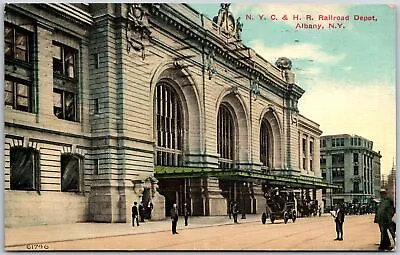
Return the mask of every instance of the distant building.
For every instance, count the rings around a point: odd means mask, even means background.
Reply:
[[[387,194],[388,193],[390,197],[392,197],[395,202],[396,198],[396,165],[393,163],[392,169],[390,173],[387,177],[387,182],[386,180],[385,185],[381,186],[383,187],[387,190]]]
[[[338,135],[321,136],[320,151],[320,163],[322,174],[324,181],[328,181],[342,186],[342,189],[329,189],[323,190],[323,200],[328,207],[336,204],[345,202],[364,203],[370,201],[371,198],[378,197],[381,185],[380,168],[380,152],[373,151],[373,142],[362,137],[355,135],[342,134]]]

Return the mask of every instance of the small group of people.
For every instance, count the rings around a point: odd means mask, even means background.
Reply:
[[[385,189],[382,189],[380,193],[381,199],[377,208],[374,220],[374,223],[377,223],[379,225],[380,235],[380,239],[379,250],[391,250],[391,244],[389,232],[392,238],[395,243],[396,238],[395,234],[396,230],[396,223],[392,220],[395,213],[395,209],[393,200],[388,195]],[[341,204],[336,206],[336,210],[330,212],[334,219],[336,227],[336,231],[337,237],[333,240],[343,241],[343,225],[346,213],[344,205]]]
[[[154,208],[153,204],[151,200],[148,200],[146,207],[143,202],[143,200],[138,206],[137,202],[134,202],[134,204],[132,207],[132,227],[136,226],[135,225],[135,220],[137,224],[138,227],[139,225],[139,221],[141,222],[145,222],[145,218],[146,219],[150,220],[152,215],[153,208]]]
[[[172,224],[172,234],[179,234],[176,229],[179,217],[179,212],[176,202],[172,207],[170,212]],[[183,209],[183,213],[185,226],[188,226],[188,217],[190,213],[190,209],[188,204],[186,203],[184,203]]]

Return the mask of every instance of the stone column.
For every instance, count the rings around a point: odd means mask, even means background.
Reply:
[[[254,197],[256,201],[256,211],[255,213],[259,214],[265,212],[266,208],[266,202],[262,188],[262,186],[258,184],[253,184],[253,187]]]
[[[208,215],[212,216],[213,215],[226,215],[227,201],[222,195],[221,193],[222,191],[219,187],[219,181],[217,178],[209,177],[206,181],[206,188],[205,192],[207,192],[208,208]]]

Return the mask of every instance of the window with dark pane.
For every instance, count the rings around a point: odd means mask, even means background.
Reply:
[[[32,98],[31,93],[31,89],[30,85],[26,84],[22,84],[23,80],[15,79],[15,81],[13,77],[6,76],[5,85],[5,104],[8,105],[12,106],[13,109],[21,110],[22,111],[31,112],[31,104]]]
[[[13,25],[9,23],[4,23],[4,51],[6,58],[4,59],[12,59],[25,62],[30,62],[30,42],[31,32],[17,26]]]
[[[10,149],[10,190],[37,190],[39,181],[39,155],[37,151],[30,148],[25,148],[15,147]]]
[[[219,162],[219,167],[222,169],[229,169],[234,167],[235,151],[235,133],[234,124],[231,112],[226,105],[222,104],[219,109],[218,113],[217,124],[217,151],[220,155]]]
[[[263,166],[270,167],[272,167],[272,134],[271,129],[269,123],[265,120],[263,120],[261,124],[260,135],[260,160]]]
[[[63,154],[65,155],[61,155],[61,191],[66,192],[79,192],[80,190],[80,176],[81,158],[78,156],[71,154]]]
[[[57,42],[53,42],[53,72],[69,78],[75,78],[76,70],[75,64],[76,60],[77,50],[74,49],[70,47]]]
[[[71,121],[75,121],[76,118],[75,113],[76,113],[75,108],[75,94],[70,92],[64,91],[58,89],[54,89],[53,92],[53,112],[56,117],[60,119],[70,120]]]
[[[176,90],[169,84],[165,82],[160,82],[156,87],[155,97],[156,123],[156,135],[157,139],[156,156],[156,165],[173,166],[180,166],[183,164],[182,159],[183,130],[182,113],[182,105]]]
[[[57,42],[53,41],[53,83],[54,87],[53,92],[53,113],[57,118],[72,121],[78,121],[78,113],[77,109],[78,105],[77,99],[78,81],[76,74],[76,57],[78,51],[70,47]]]

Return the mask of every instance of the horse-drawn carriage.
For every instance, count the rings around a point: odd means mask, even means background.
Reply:
[[[285,224],[287,223],[290,218],[294,223],[297,217],[296,213],[295,198],[293,192],[288,191],[284,190],[279,191],[278,189],[274,189],[273,192],[266,192],[264,195],[266,199],[266,211],[262,215],[262,223],[265,224],[268,217],[269,217],[272,224],[277,219],[283,219]]]

